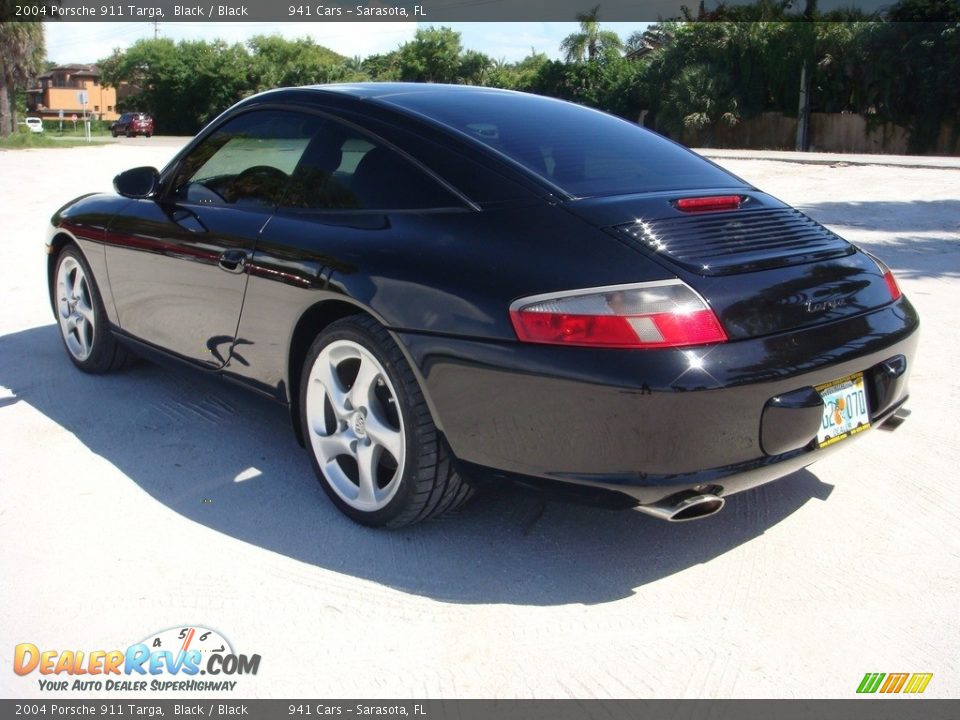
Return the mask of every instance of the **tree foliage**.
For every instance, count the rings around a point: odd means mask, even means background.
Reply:
[[[960,133],[960,7],[952,4],[954,22],[931,22],[924,17],[943,17],[943,3],[922,1],[908,4],[902,3],[891,9],[893,18],[906,17],[910,20],[870,24],[865,27],[860,40],[860,53],[865,60],[859,68],[859,111],[875,116],[879,121],[892,121],[910,129],[910,151],[921,152],[933,145],[945,120],[953,121],[954,133]]]
[[[0,22],[0,137],[4,137],[17,130],[17,109],[16,98],[18,90],[22,91],[28,82],[43,70],[45,52],[43,27],[41,22]]]
[[[580,13],[576,16],[580,26],[580,31],[567,36],[561,43],[560,48],[567,62],[595,61],[601,58],[619,54],[624,47],[623,42],[616,33],[602,29],[599,22],[599,16],[600,4],[588,11]]]
[[[434,27],[417,29],[414,39],[402,45],[398,52],[397,65],[400,80],[413,82],[452,83],[458,79],[461,59],[462,47],[460,34],[447,27],[436,28]]]
[[[290,41],[279,37],[256,36],[245,46],[214,42],[141,41],[101,62],[105,83],[126,83],[131,92],[124,105],[154,113],[161,132],[195,132],[202,124],[246,94],[273,87],[360,80],[432,82],[484,85],[545,94],[596,107],[646,124],[670,135],[696,133],[700,142],[710,142],[716,129],[768,111],[797,113],[801,68],[807,64],[812,112],[858,112],[877,122],[896,122],[910,129],[911,148],[918,152],[932,146],[945,120],[960,128],[960,2],[956,0],[901,0],[876,17],[854,10],[818,11],[816,0],[758,0],[752,6],[718,4],[713,10],[685,11],[684,20],[659,22],[629,36],[625,42],[601,26],[598,6],[579,15],[579,31],[564,38],[560,48],[566,59],[558,62],[534,50],[519,63],[493,59],[483,53],[463,47],[460,34],[448,27],[419,28],[414,38],[390,52],[359,58],[345,58],[307,39]]]
[[[250,39],[247,44],[251,55],[250,67],[257,91],[281,87],[299,86],[335,82],[347,82],[365,78],[356,63],[306,38],[289,41],[277,35],[269,36],[259,35]]]
[[[158,133],[190,134],[252,90],[249,74],[251,65],[246,49],[240,44],[229,45],[222,41],[182,41],[178,43],[162,38],[138,41],[125,51],[118,51],[100,63],[103,82],[119,88],[118,109],[148,111],[155,117]]]
[[[646,34],[669,38],[643,57],[648,64],[639,83],[642,106],[650,111],[658,130],[677,135],[696,125],[705,142],[718,122],[730,122],[768,111],[796,114],[801,65],[809,60],[811,112],[859,112],[876,123],[895,122],[910,129],[910,150],[921,153],[933,145],[945,120],[960,126],[960,82],[960,4],[953,0],[901,0],[877,18],[848,10],[820,14],[810,2],[797,14],[788,14],[789,3],[763,0],[752,6],[723,6],[682,23],[664,23],[647,29]],[[691,110],[698,105],[714,111]]]
[[[278,36],[255,36],[246,44],[228,44],[220,40],[175,42],[165,38],[140,40],[124,51],[118,50],[100,62],[103,82],[121,89],[118,107],[122,110],[140,110],[149,112],[155,117],[158,133],[191,134],[228,107],[249,94],[274,87],[365,79],[366,75],[350,67],[347,59],[307,39],[289,41]]]
[[[490,57],[481,52],[463,49],[460,34],[447,27],[435,28],[431,27],[418,29],[413,39],[400,47],[390,66],[392,79],[411,82],[485,85],[489,83],[489,75],[496,65]]]

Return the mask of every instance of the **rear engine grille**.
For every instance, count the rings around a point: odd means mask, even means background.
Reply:
[[[649,221],[641,220],[618,228],[630,243],[669,259],[684,268],[702,275],[722,275],[804,263],[853,253],[855,249],[848,242],[796,210],[788,208],[719,212],[695,216]]]

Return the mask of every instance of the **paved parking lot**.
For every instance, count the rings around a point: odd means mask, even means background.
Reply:
[[[0,692],[6,697],[39,697],[38,676],[16,677],[10,664],[13,646],[27,641],[45,649],[122,649],[164,628],[192,624],[216,628],[241,652],[263,657],[258,675],[241,678],[233,697],[852,697],[865,672],[933,672],[926,696],[960,696],[960,521],[957,354],[960,295],[960,169],[814,165],[726,158],[719,162],[881,256],[893,267],[924,322],[908,421],[894,432],[873,431],[841,453],[781,481],[732,498],[723,512],[704,521],[671,526],[639,513],[617,513],[551,503],[506,492],[483,497],[456,516],[393,533],[353,526],[327,502],[281,408],[213,380],[144,363],[118,376],[88,377],[74,371],[61,346],[46,298],[42,244],[46,220],[59,205],[82,192],[108,189],[114,173],[131,166],[165,163],[182,140],[133,138],[101,147],[0,152],[0,289],[0,574],[5,602],[0,605]]]

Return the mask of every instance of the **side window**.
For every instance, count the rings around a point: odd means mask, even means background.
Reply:
[[[281,205],[293,209],[326,210],[399,210],[461,207],[463,202],[420,169],[397,153],[356,130],[332,121],[327,121],[308,145],[292,175],[289,191]]]
[[[314,116],[286,111],[263,110],[246,113],[233,118],[209,136],[184,159],[175,177],[172,189],[173,198],[178,202],[245,207],[272,207],[278,204],[286,192],[289,181],[311,139],[324,121]]]

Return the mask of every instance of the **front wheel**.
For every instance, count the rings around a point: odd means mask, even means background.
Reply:
[[[65,247],[58,257],[54,285],[51,289],[62,339],[71,361],[81,370],[91,373],[104,373],[121,368],[129,358],[129,352],[116,341],[109,328],[106,314],[100,294],[88,264],[80,251],[73,245]]]
[[[385,329],[368,316],[353,316],[333,323],[315,339],[305,358],[300,390],[302,428],[317,476],[334,504],[351,519],[368,526],[404,526],[462,506],[473,492],[457,473],[416,380],[401,351]]]

